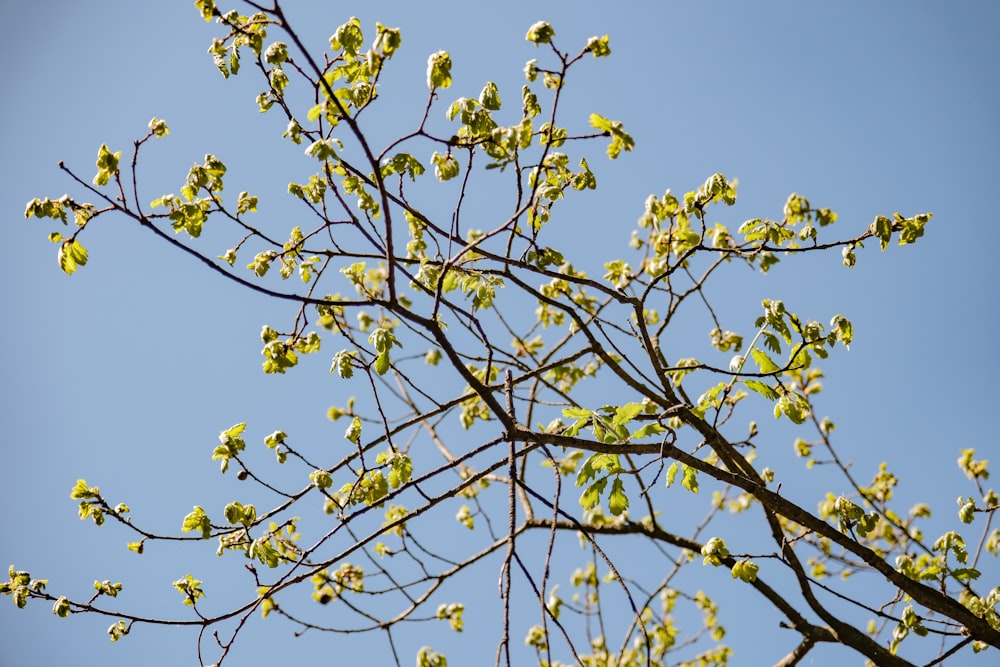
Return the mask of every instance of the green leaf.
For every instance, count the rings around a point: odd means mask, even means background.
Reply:
[[[464,605],[457,603],[441,604],[437,609],[436,614],[436,618],[442,620],[447,619],[452,629],[460,633],[463,629],[463,624],[462,615],[464,611]]]
[[[713,537],[702,546],[701,554],[705,557],[703,563],[707,565],[710,564],[717,567],[721,565],[723,560],[729,557],[729,551],[723,539],[717,537]]]
[[[284,374],[288,369],[297,365],[298,360],[298,356],[291,341],[279,341],[275,340],[266,344],[262,350],[262,355],[266,358],[262,365],[263,372],[267,374]]]
[[[305,149],[305,154],[313,157],[320,161],[337,160],[337,155],[335,145],[342,149],[342,144],[336,139],[317,139]]]
[[[253,558],[271,568],[277,567],[281,561],[281,555],[275,548],[271,542],[271,535],[265,535],[254,540],[247,552],[248,557]]]
[[[530,82],[536,81],[538,74],[537,59],[528,60],[523,70],[526,78]],[[523,86],[523,92],[526,96],[530,92],[527,86]],[[527,117],[532,117],[538,113],[540,113],[540,109],[536,112]],[[526,114],[529,107],[525,104]],[[533,93],[530,97],[534,98]]]
[[[982,574],[979,570],[971,568],[959,568],[951,571],[952,576],[961,581],[966,581],[978,579]]]
[[[386,478],[381,470],[370,470],[367,475],[362,476],[353,484],[347,484],[342,487],[340,493],[348,496],[350,504],[356,504],[363,503],[369,506],[381,505],[381,500],[389,493],[389,486]]]
[[[170,132],[164,120],[154,117],[147,123],[150,130],[158,139],[170,134]]]
[[[958,515],[961,521],[966,524],[971,523],[974,519],[974,515],[976,507],[974,500],[970,497],[963,503],[961,503]]]
[[[565,430],[564,434],[568,437],[575,437],[579,432],[590,420],[593,414],[590,410],[583,408],[565,408],[562,415],[576,419],[575,423]]]
[[[224,514],[228,522],[233,525],[238,524],[242,524],[248,527],[255,521],[257,516],[255,506],[251,504],[245,506],[235,501],[225,505]]]
[[[232,426],[231,426],[221,433],[222,434],[218,438],[224,442],[230,442],[239,439],[247,427],[246,422],[241,422]]]
[[[764,352],[756,348],[751,348],[751,354],[761,373],[773,373],[779,371],[780,367]]]
[[[85,499],[94,498],[99,495],[99,487],[88,487],[86,481],[82,479],[78,479],[76,484],[71,491],[71,499]]]
[[[237,208],[237,213],[242,214],[248,212],[257,212],[258,197],[250,195],[248,192],[244,191],[238,195]]]
[[[770,386],[765,383],[755,380],[751,380],[743,380],[743,384],[752,390],[760,394],[769,400],[774,401],[778,399],[779,397],[778,393]]]
[[[736,352],[741,351],[743,341],[743,337],[729,330],[724,332],[719,328],[715,328],[710,333],[711,340],[713,347],[721,351],[726,352],[732,349]]]
[[[393,461],[391,470],[388,478],[389,484],[391,488],[397,488],[407,483],[412,475],[412,463],[409,457],[405,455],[401,455]]]
[[[668,467],[665,479],[665,486],[670,487],[674,483],[678,469],[678,462],[674,462]]]
[[[606,487],[608,479],[607,477],[602,477],[587,487],[582,494],[579,502],[584,509],[591,509],[599,504],[601,495]]]
[[[837,340],[841,342],[848,350],[853,339],[853,324],[842,315],[838,314],[831,319],[830,325]]]
[[[376,462],[381,465],[389,465],[390,469],[388,480],[390,487],[395,489],[407,483],[411,477],[413,468],[411,459],[408,455],[398,452],[381,452],[376,459]]]
[[[325,470],[315,470],[309,474],[310,483],[318,489],[327,489],[333,486],[333,479],[331,474]]]
[[[374,46],[376,50],[380,49],[386,58],[390,58],[401,45],[401,31],[397,28],[389,28],[376,21],[376,26],[377,34]]]
[[[215,0],[195,0],[195,5],[202,17],[207,22],[211,22],[215,11]]]
[[[595,58],[608,56],[611,52],[609,45],[609,35],[605,35],[601,37],[594,36],[589,39],[586,48]]]
[[[589,120],[592,127],[599,130],[607,136],[612,137],[612,141],[607,148],[607,152],[610,159],[616,159],[622,150],[631,151],[634,147],[634,141],[632,137],[623,130],[622,124],[618,121],[612,121],[596,113],[592,113]]]
[[[501,102],[496,84],[493,82],[488,82],[480,93],[479,101],[484,109],[492,111],[501,109]]]
[[[738,578],[744,582],[751,583],[757,579],[759,568],[756,564],[748,560],[743,560],[738,562],[733,566],[731,571],[734,579]]]
[[[129,633],[129,628],[124,620],[121,620],[109,627],[108,633],[112,642],[116,642]]]
[[[408,174],[412,181],[425,172],[425,167],[411,155],[407,153],[399,153],[390,158],[386,158],[382,163],[381,172],[384,177],[394,174]]]
[[[193,579],[192,575],[188,574],[185,578],[172,582],[175,589],[185,596],[184,601],[185,605],[193,606],[199,598],[204,597],[205,593],[201,588],[202,581]]]
[[[384,375],[388,370],[390,366],[390,362],[389,353],[393,346],[402,347],[402,344],[397,341],[394,334],[390,328],[379,327],[373,331],[368,340],[375,346],[377,354],[374,367],[377,374]]]
[[[766,348],[777,354],[781,354],[781,343],[779,338],[768,330],[761,333],[764,340],[764,344]]]
[[[699,490],[699,487],[697,477],[697,471],[696,469],[686,465],[682,465],[683,474],[682,485],[691,492],[697,494]]]
[[[698,400],[696,405],[695,412],[700,415],[704,415],[709,409],[718,408],[721,404],[720,393],[726,390],[728,385],[724,382],[719,382],[701,395]]]
[[[810,406],[807,400],[802,396],[795,392],[788,392],[781,396],[776,403],[774,407],[774,412],[775,418],[779,418],[783,414],[789,418],[794,424],[803,424],[810,412]]]
[[[446,155],[442,156],[435,151],[431,158],[431,163],[435,165],[435,175],[439,181],[444,182],[453,178],[459,174],[460,170],[460,166],[456,158],[453,157],[449,151]]]
[[[445,656],[436,652],[431,647],[425,646],[418,651],[416,662],[416,667],[447,667],[447,660]]]
[[[353,360],[357,355],[357,351],[349,351],[345,349],[337,352],[333,359],[330,371],[331,374],[336,373],[340,378],[348,379],[352,377],[354,372]]]
[[[355,416],[346,431],[344,437],[349,441],[355,444],[359,444],[362,430],[362,423],[359,417]]]
[[[298,337],[295,341],[295,350],[304,354],[311,354],[319,351],[321,346],[321,339],[317,332],[313,331],[302,337]]]
[[[694,358],[682,358],[676,362],[674,370],[668,371],[673,381],[679,385],[681,384],[683,378],[694,371],[696,367],[700,366],[700,362]]]
[[[842,249],[843,264],[849,268],[853,268],[856,263],[855,244],[850,244]]]
[[[526,40],[538,45],[546,43],[550,43],[555,32],[551,25],[543,21],[539,21],[532,25],[529,29],[526,35]]]
[[[64,596],[60,596],[56,601],[53,607],[53,614],[54,614],[62,618],[68,617],[70,610],[70,604],[68,599]]]
[[[429,89],[433,91],[438,88],[446,89],[450,87],[452,82],[451,71],[452,62],[448,52],[441,50],[431,54],[428,59],[427,82]]]
[[[86,265],[88,258],[88,253],[87,249],[74,239],[66,239],[61,244],[58,253],[58,262],[61,269],[68,275],[74,274],[78,267]]]
[[[287,44],[280,42],[274,42],[269,45],[264,53],[264,59],[268,64],[279,65],[288,60],[288,51]]]
[[[212,460],[222,459],[221,472],[226,473],[231,458],[237,456],[239,452],[245,450],[245,442],[241,436],[246,426],[245,421],[221,432],[219,436],[220,444],[213,451]]]
[[[644,438],[664,432],[666,428],[655,422],[651,422],[634,431],[631,435],[631,439],[635,440]]]
[[[83,520],[90,518],[94,521],[95,525],[99,526],[103,525],[105,516],[103,508],[100,505],[99,501],[91,502],[85,500],[80,502],[78,510],[79,518]]]
[[[265,437],[264,443],[269,448],[274,448],[279,445],[284,443],[287,438],[287,434],[284,431],[278,430]]]
[[[582,486],[595,477],[594,461],[600,454],[593,454],[587,458],[577,475],[576,486]]]
[[[954,531],[949,531],[940,537],[933,543],[932,548],[946,555],[948,551],[952,551],[959,562],[965,564],[968,559],[968,554],[964,540],[959,534]]]
[[[917,239],[923,236],[925,225],[932,219],[932,214],[928,213],[922,214],[906,219],[902,219],[897,212],[898,221],[897,225],[900,229],[899,245],[904,245],[916,242]]]
[[[610,133],[612,129],[612,122],[600,115],[595,113],[592,113],[589,118],[589,122],[592,127],[606,133]]]
[[[203,509],[199,506],[195,506],[192,512],[185,516],[182,525],[182,532],[188,532],[195,531],[200,532],[203,539],[208,539],[211,535],[211,522]]]
[[[609,509],[613,516],[620,516],[629,506],[629,501],[624,491],[623,483],[619,477],[615,477],[612,484],[612,488],[609,497]]]
[[[229,248],[224,255],[217,255],[217,259],[224,261],[231,267],[233,266],[237,258],[237,250],[234,248]]]
[[[107,185],[111,177],[118,173],[118,166],[121,155],[121,151],[111,153],[106,144],[102,144],[99,150],[99,154],[96,163],[98,172],[92,182],[98,186],[103,186]]]
[[[27,204],[24,215],[26,220],[33,216],[41,218],[48,217],[58,219],[64,224],[68,224],[67,220],[66,209],[73,207],[67,195],[57,200],[53,200],[48,197],[43,200],[36,198]]]
[[[342,50],[345,55],[350,56],[357,56],[363,44],[364,39],[360,21],[356,17],[352,17],[349,21],[337,28],[330,40],[331,50],[338,51]]]
[[[880,215],[876,217],[869,227],[869,232],[880,239],[881,250],[885,251],[889,244],[892,232],[892,222],[889,218]]]
[[[609,473],[614,473],[621,472],[620,458],[618,454],[597,453],[590,458],[592,467],[596,470],[605,470]]]

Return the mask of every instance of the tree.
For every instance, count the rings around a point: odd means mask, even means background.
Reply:
[[[236,570],[246,563],[245,590],[228,614],[204,613],[211,582],[194,572],[174,581],[179,600],[193,611],[178,622],[205,628],[199,658],[221,662],[252,616],[281,616],[302,627],[343,627],[329,604],[386,637],[396,662],[412,659],[392,642],[402,618],[438,618],[461,631],[464,603],[435,593],[454,577],[493,588],[499,559],[503,633],[497,659],[506,662],[525,634],[540,660],[655,665],[698,653],[693,664],[720,664],[727,659],[714,596],[698,592],[700,586],[741,585],[779,613],[793,632],[786,665],[830,642],[843,643],[880,664],[909,664],[894,654],[928,651],[913,635],[934,635],[934,655],[996,646],[995,592],[979,588],[977,561],[998,548],[984,463],[964,449],[959,462],[976,486],[963,494],[960,520],[984,526],[979,540],[951,531],[925,539],[919,530],[929,508],[900,509],[892,502],[896,477],[885,467],[869,483],[852,471],[816,401],[822,375],[814,362],[853,339],[852,325],[844,315],[794,313],[776,298],[764,301],[759,319],[734,334],[714,308],[708,287],[731,272],[840,251],[848,268],[862,244],[912,243],[922,236],[929,214],[880,216],[867,228],[829,239],[837,215],[795,194],[789,197],[778,221],[764,217],[728,227],[711,221],[736,199],[736,184],[717,173],[685,196],[649,197],[627,256],[606,262],[599,278],[572,266],[573,246],[556,225],[565,201],[597,186],[585,150],[618,158],[634,144],[622,124],[594,113],[583,131],[556,113],[571,73],[611,51],[606,37],[562,52],[548,23],[531,25],[527,39],[540,47],[518,104],[501,105],[501,91],[487,82],[477,99],[442,100],[451,83],[449,54],[438,51],[428,60],[428,93],[420,126],[377,146],[363,125],[365,111],[379,102],[376,84],[401,42],[397,30],[348,21],[335,32],[327,58],[309,54],[278,7],[243,17],[201,2],[206,18],[220,17],[226,36],[211,46],[217,65],[227,78],[247,64],[266,78],[259,108],[288,120],[283,138],[304,148],[316,175],[288,187],[306,208],[293,228],[254,220],[258,200],[250,193],[222,197],[226,166],[211,154],[189,171],[184,187],[145,206],[136,193],[138,154],[170,131],[155,118],[125,165],[120,152],[102,145],[93,181],[64,166],[85,198],[35,199],[25,213],[77,224],[52,234],[63,271],[73,273],[89,259],[83,242],[102,216],[121,215],[247,289],[293,304],[292,323],[262,329],[264,373],[293,374],[301,356],[334,350],[331,372],[357,396],[330,410],[330,418],[345,424],[345,447],[332,451],[296,441],[294,427],[252,437],[252,420],[225,427],[214,452],[235,498],[223,508],[193,508],[176,535],[156,535],[98,487],[81,480],[73,490],[83,519],[124,524],[137,554],[170,539],[219,552]],[[772,428],[759,415],[773,413],[804,428],[795,444],[808,469],[783,475],[818,474],[811,463],[841,472],[844,495],[830,495],[815,513],[816,492],[790,493],[781,474],[754,463]],[[13,568],[5,591],[19,604],[45,597],[59,614],[106,611],[117,582],[97,582],[95,599],[74,601],[46,591],[40,580]],[[480,168],[492,170],[511,190],[491,206],[495,219],[481,231],[465,215]],[[666,336],[694,309],[708,314],[711,351],[683,352]],[[663,553],[664,570],[646,573],[629,569],[621,543]],[[888,582],[859,591],[834,576],[873,570]],[[683,635],[676,619],[687,606],[704,612],[704,630]],[[115,610],[110,636],[119,639],[147,617]],[[726,540],[727,511],[754,527],[740,545]],[[579,539],[590,563],[571,573],[560,554]],[[223,231],[233,234],[225,247],[208,249],[194,239]],[[537,625],[512,615],[533,601]],[[420,651],[417,664],[441,664],[437,652]],[[261,439],[278,464],[256,458]],[[451,124],[441,125],[430,112],[443,107]],[[308,522],[322,507],[330,523]],[[703,567],[728,570],[707,581]]]

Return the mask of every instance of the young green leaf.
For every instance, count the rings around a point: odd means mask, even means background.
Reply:
[[[496,84],[493,82],[488,82],[480,93],[479,101],[484,109],[492,111],[501,109],[501,102]]]
[[[723,539],[717,537],[713,537],[702,546],[701,553],[704,557],[703,563],[707,565],[710,564],[717,567],[721,565],[723,560],[729,557],[729,551]]]
[[[206,22],[210,22],[212,20],[215,10],[215,0],[195,0],[195,5],[202,17]]]
[[[376,27],[377,35],[374,44],[374,49],[380,50],[386,58],[390,58],[401,45],[401,31],[397,28],[389,28],[376,21]]]
[[[428,59],[427,78],[427,82],[429,89],[433,91],[438,88],[446,89],[450,87],[452,82],[451,71],[452,62],[448,52],[442,50],[431,54]]]
[[[761,373],[773,373],[779,371],[780,367],[763,351],[756,348],[751,348],[751,354]]]
[[[532,25],[529,29],[526,35],[526,40],[534,43],[536,46],[541,44],[550,43],[555,32],[551,25],[543,21],[539,21]]]
[[[99,487],[88,487],[86,481],[82,479],[78,479],[76,484],[71,491],[71,499],[85,499],[94,498],[99,496]]]
[[[599,504],[601,496],[607,484],[608,478],[602,477],[587,487],[582,494],[579,502],[584,509],[591,509]]]
[[[118,174],[118,166],[121,155],[121,151],[111,153],[106,144],[102,144],[99,150],[99,155],[96,164],[98,172],[93,181],[96,186],[103,186],[107,185],[111,177]]]
[[[665,477],[665,486],[670,487],[674,483],[678,469],[678,463],[673,461],[668,468]]]
[[[609,509],[613,516],[620,516],[629,507],[629,501],[624,491],[624,486],[620,478],[616,476],[613,481],[611,491],[609,497]]]
[[[362,421],[356,416],[355,416],[345,432],[344,438],[355,444],[359,444],[362,431]]]
[[[373,331],[368,340],[375,346],[377,354],[374,367],[377,374],[384,375],[388,370],[390,366],[390,362],[389,353],[393,346],[402,347],[402,345],[396,338],[391,329],[379,327]]]
[[[431,163],[435,165],[435,175],[438,180],[442,182],[452,179],[460,173],[460,166],[456,158],[453,157],[449,151],[446,155],[442,156],[435,151],[431,158]]]
[[[60,268],[68,275],[74,274],[78,267],[86,265],[88,258],[88,253],[87,249],[74,239],[66,239],[61,244],[58,253],[58,260]]]
[[[164,120],[154,117],[147,123],[150,130],[157,138],[161,138],[167,135],[169,135],[170,131]]]
[[[54,614],[62,618],[68,617],[71,609],[69,601],[65,596],[60,596],[53,606],[53,614]]]
[[[182,525],[182,532],[188,532],[195,531],[200,532],[203,539],[208,539],[211,535],[211,522],[203,509],[199,506],[195,506],[192,512],[185,516]]]
[[[605,35],[601,37],[594,36],[589,39],[586,48],[595,58],[608,56],[611,52],[609,45],[609,35]]]
[[[352,17],[349,21],[338,27],[330,39],[330,46],[333,51],[342,51],[347,56],[357,56],[364,40],[361,24],[358,18]]]
[[[202,581],[194,579],[189,573],[185,578],[177,580],[172,584],[184,597],[183,604],[192,606],[196,603],[198,599],[205,596],[204,592],[201,588]]]
[[[682,465],[683,472],[682,485],[691,492],[697,494],[699,489],[696,469],[686,465]]]
[[[732,567],[731,572],[734,579],[738,578],[744,582],[751,583],[757,579],[759,568],[755,563],[749,560],[741,560]]]
[[[607,136],[612,137],[612,141],[607,148],[607,153],[610,159],[616,159],[622,150],[629,151],[633,150],[635,144],[633,139],[628,133],[624,131],[622,123],[618,121],[612,121],[593,112],[590,116],[590,125],[599,130]]]
[[[775,402],[779,397],[778,393],[770,386],[760,381],[747,379],[742,383],[750,389],[770,400]]]

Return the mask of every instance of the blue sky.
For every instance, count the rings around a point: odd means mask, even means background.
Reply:
[[[538,52],[522,39],[528,26],[541,18],[553,24],[560,47],[572,51],[593,35],[611,34],[612,58],[584,62],[569,90],[566,118],[577,117],[581,129],[591,111],[625,122],[638,148],[615,162],[591,159],[601,187],[580,210],[578,238],[589,239],[564,252],[598,268],[613,244],[624,249],[647,194],[692,190],[716,170],[741,181],[738,206],[717,215],[734,228],[746,217],[777,216],[792,191],[839,212],[839,236],[859,234],[877,214],[934,212],[934,219],[920,243],[880,254],[875,243],[859,252],[858,266],[848,273],[836,253],[779,267],[765,282],[748,276],[713,288],[736,326],[750,327],[763,297],[779,298],[821,320],[841,311],[855,322],[855,344],[823,365],[828,380],[821,401],[863,479],[884,459],[901,478],[902,507],[923,500],[952,522],[955,496],[974,494],[955,464],[959,448],[975,447],[980,457],[997,459],[993,392],[1000,365],[994,348],[1000,300],[993,256],[992,196],[1000,137],[1000,7],[992,3],[525,2],[517,0],[487,9],[444,3],[375,2],[341,10],[342,3],[289,2],[289,15],[309,43],[322,50],[334,28],[354,14],[370,33],[375,21],[403,29],[403,47],[383,82],[386,105],[371,118],[376,136],[422,110],[426,55],[441,48],[453,55],[455,83],[433,112],[442,124],[447,101],[477,94],[488,79],[514,100],[522,82],[521,67]],[[326,422],[325,411],[341,392],[327,373],[327,353],[285,378],[259,373],[259,326],[290,319],[289,310],[227,284],[122,220],[101,218],[89,241],[91,263],[69,278],[58,270],[47,221],[23,220],[25,201],[76,191],[55,165],[60,159],[89,180],[101,142],[126,153],[153,115],[167,120],[173,134],[148,150],[140,167],[146,202],[180,186],[190,165],[212,151],[230,166],[230,189],[256,192],[275,215],[296,215],[284,184],[309,173],[296,148],[277,140],[285,124],[256,110],[257,83],[250,72],[224,82],[204,51],[219,29],[200,20],[190,2],[92,0],[87,3],[0,3],[6,90],[0,125],[5,164],[0,200],[3,245],[2,408],[7,473],[0,498],[7,515],[0,560],[49,579],[51,592],[86,596],[93,579],[127,580],[134,599],[150,600],[151,613],[175,614],[175,593],[162,586],[192,569],[167,547],[140,559],[125,550],[126,534],[80,522],[68,490],[83,477],[157,529],[174,532],[193,504],[222,507],[231,492],[214,488],[221,478],[209,456],[220,428],[256,419],[261,433],[293,424],[307,438],[339,438],[342,428]],[[194,665],[190,634],[153,629],[113,646],[104,633],[109,619],[55,619],[46,603],[19,611],[0,599],[0,666],[62,664],[79,655],[96,664]],[[325,645],[313,636],[291,642],[288,629],[263,625],[234,664],[262,664],[267,656],[283,655],[296,662]],[[471,626],[453,653],[476,656],[477,632]],[[735,645],[756,628],[730,620]],[[773,448],[788,453],[791,440],[778,430]]]

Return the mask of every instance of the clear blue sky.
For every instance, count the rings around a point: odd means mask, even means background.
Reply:
[[[512,2],[495,5],[389,1],[368,3],[288,2],[290,18],[317,49],[353,13],[370,32],[376,20],[403,29],[403,46],[383,84],[423,103],[426,55],[441,48],[451,52],[456,83],[442,97],[475,96],[487,79],[497,81],[507,98],[516,98],[524,62],[537,54],[523,34],[537,19],[551,22],[562,49],[574,49],[592,35],[610,34],[613,56],[579,67],[566,117],[594,112],[623,121],[638,147],[615,163],[592,160],[601,188],[588,202],[585,242],[565,254],[603,262],[612,243],[624,247],[647,194],[694,189],[715,170],[740,180],[740,202],[725,221],[733,227],[747,217],[779,216],[787,194],[797,192],[840,213],[839,236],[859,234],[877,214],[934,212],[935,217],[919,244],[879,254],[876,243],[860,252],[857,268],[847,273],[836,255],[779,268],[768,281],[718,286],[716,296],[748,326],[762,297],[782,298],[822,319],[841,311],[855,322],[856,344],[824,365],[828,378],[822,402],[864,480],[885,459],[902,479],[901,498],[930,501],[939,514],[954,517],[956,496],[973,494],[954,462],[962,446],[998,460],[994,394],[1000,363],[994,347],[1000,301],[995,265],[993,204],[1000,131],[1000,5],[984,2]],[[273,177],[273,166],[291,164],[290,147],[276,140],[283,124],[256,111],[257,81],[222,81],[205,50],[219,29],[200,20],[190,1],[52,1],[0,3],[4,89],[0,133],[4,164],[0,201],[3,371],[0,375],[5,479],[0,489],[5,518],[0,560],[49,579],[51,591],[85,597],[93,579],[122,580],[152,614],[175,615],[177,598],[167,583],[193,569],[166,548],[142,559],[125,550],[126,534],[79,521],[68,490],[82,476],[157,530],[174,531],[193,504],[221,508],[232,492],[213,489],[220,476],[209,456],[219,429],[256,419],[263,433],[292,423],[306,438],[340,438],[323,415],[339,397],[327,372],[328,353],[285,379],[259,373],[260,325],[288,321],[290,311],[228,285],[123,221],[104,217],[88,242],[92,262],[70,278],[58,270],[48,222],[22,219],[26,200],[76,191],[55,165],[60,159],[89,179],[100,143],[127,153],[152,116],[167,119],[173,133],[143,160],[144,202],[179,188],[190,165],[212,151],[230,166],[230,189],[255,191],[273,212],[295,214],[283,193],[288,180],[308,175],[306,163]],[[104,633],[108,618],[57,620],[46,603],[18,612],[6,597],[0,601],[0,667],[66,664],[194,665],[190,634],[148,629],[113,646]],[[279,654],[298,664],[325,646],[317,636],[291,642],[288,627],[262,625],[232,663],[252,666]],[[487,641],[489,661],[496,635],[470,627],[454,651],[456,665]],[[412,111],[404,108],[381,111],[386,120]],[[790,452],[790,439],[777,438],[773,448]],[[212,555],[195,576],[219,567]],[[728,622],[737,647],[740,634],[735,617]]]

